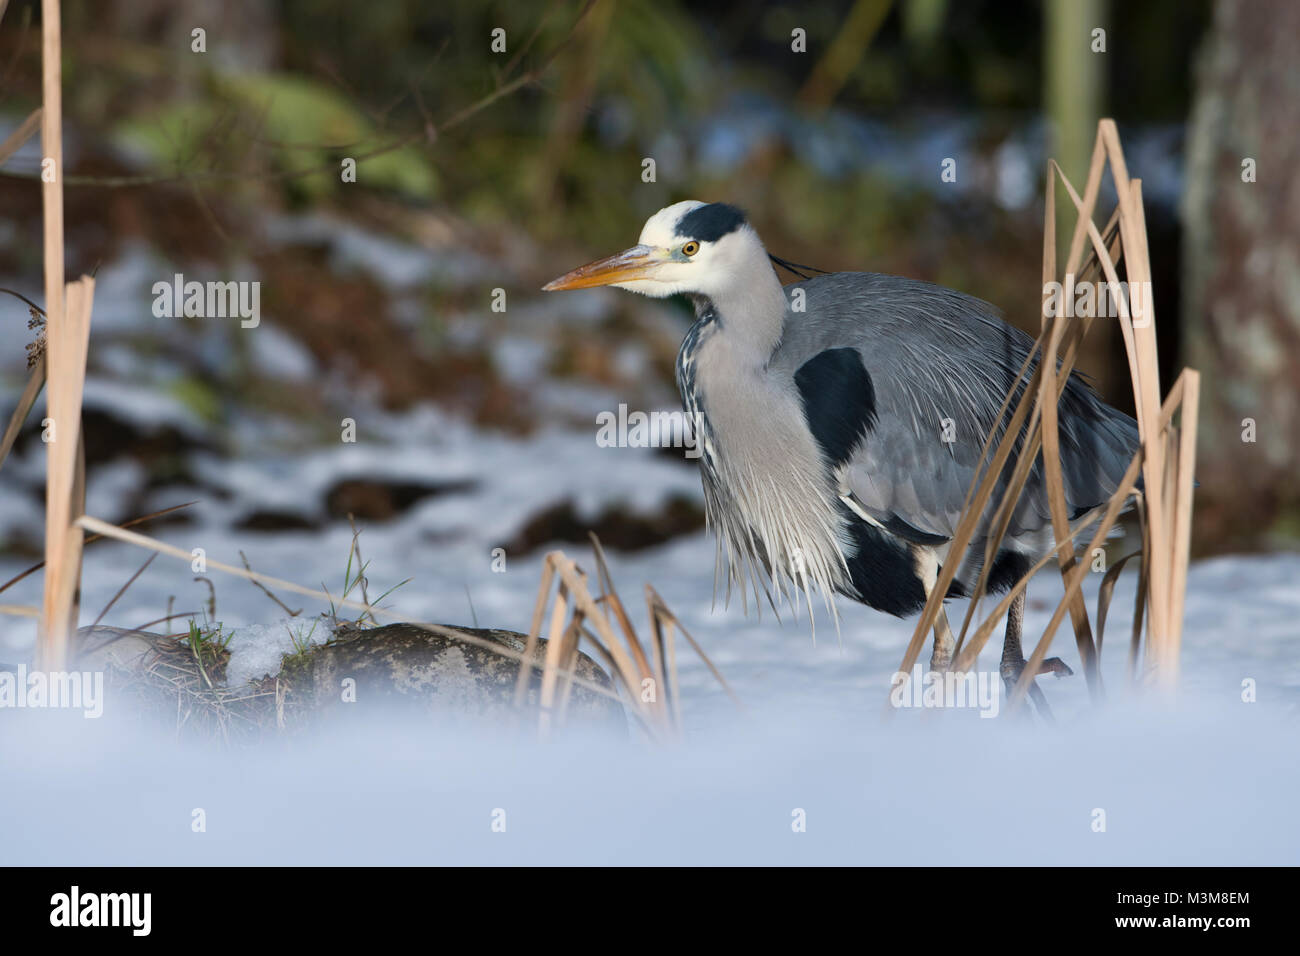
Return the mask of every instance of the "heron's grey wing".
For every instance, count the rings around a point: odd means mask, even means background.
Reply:
[[[825,420],[839,421],[832,430],[842,438],[857,418],[856,441],[847,453],[841,448],[827,455],[861,510],[900,536],[923,542],[952,537],[979,462],[981,449],[1003,399],[1033,343],[1029,337],[1003,322],[987,303],[935,285],[892,276],[863,273],[843,273],[820,277],[786,288],[793,304],[795,289],[804,289],[802,313],[793,305],[773,365],[788,369],[800,390],[814,435],[829,430]],[[1113,492],[1138,440],[1133,420],[1105,406],[1082,380],[1072,375],[1061,403],[1061,456],[1068,503],[1075,514],[1104,501]],[[1051,523],[1040,464],[1036,461],[1008,532],[1013,535],[1034,531]],[[982,535],[1000,498],[998,494],[982,516],[977,535]],[[845,349],[855,352],[858,364],[844,359]]]

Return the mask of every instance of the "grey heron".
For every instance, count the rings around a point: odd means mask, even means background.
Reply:
[[[790,584],[811,600],[810,583],[829,601],[837,593],[901,618],[922,609],[946,560],[962,562],[946,597],[965,595],[980,575],[992,516],[1003,489],[998,487],[964,555],[947,553],[984,446],[1005,397],[1033,345],[1030,337],[1006,323],[989,303],[940,286],[897,276],[856,272],[819,275],[782,287],[770,255],[742,212],[729,204],[686,201],[662,209],[647,221],[635,246],[567,273],[544,287],[545,291],[610,286],[658,298],[682,293],[693,302],[696,319],[680,346],[675,373],[685,408],[697,425],[707,520],[718,536],[719,567],[728,583],[768,596]],[[1071,520],[1080,518],[1112,497],[1139,442],[1134,420],[1104,403],[1083,378],[1070,375],[1059,406],[1060,457]],[[1010,588],[1054,543],[1041,460],[1032,470],[988,577],[990,593]],[[1000,672],[1010,686],[1026,666],[1019,639],[1025,607],[1022,591],[1008,612]],[[942,614],[935,632],[931,669],[947,670],[956,642]],[[1068,674],[1070,669],[1054,657],[1040,670]]]

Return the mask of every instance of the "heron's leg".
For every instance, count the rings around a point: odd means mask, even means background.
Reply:
[[[951,666],[956,644],[955,638],[952,632],[947,618],[945,609],[941,606],[938,611],[933,627],[934,643],[930,665],[931,671],[942,672],[949,670]]]
[[[1027,663],[1023,655],[1021,637],[1025,608],[1025,593],[1023,589],[1013,600],[1008,611],[1000,669],[1008,696],[1019,680]],[[1045,659],[1039,669],[1038,674],[1055,673],[1059,677],[1072,675],[1072,670],[1059,658]],[[1043,716],[1050,719],[1051,713],[1041,689],[1032,680],[1029,686],[1029,694]]]
[[[1021,644],[1021,636],[1025,607],[1025,593],[1023,589],[1013,600],[1008,611],[1000,667],[1000,673],[1004,680],[1012,679],[1012,684],[1007,687],[1009,691],[1025,665]]]
[[[945,609],[941,603],[933,625],[934,642],[930,666],[931,672],[944,672],[950,668],[954,654],[956,642],[947,618]],[[937,557],[932,550],[918,548],[915,553],[917,571],[928,603],[937,581],[938,562]]]

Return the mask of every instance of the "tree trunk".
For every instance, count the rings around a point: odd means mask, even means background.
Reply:
[[[1196,97],[1188,137],[1186,190],[1183,198],[1185,362],[1204,373],[1197,476],[1199,480],[1196,548],[1201,552],[1260,547],[1300,538],[1300,177],[1300,71],[1300,5],[1291,0],[1217,0],[1213,26],[1198,63]]]

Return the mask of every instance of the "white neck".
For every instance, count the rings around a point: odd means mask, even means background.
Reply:
[[[787,303],[782,287],[761,243],[752,230],[746,229],[735,237],[738,241],[729,250],[730,268],[725,271],[728,280],[704,292],[712,302],[720,320],[722,333],[730,340],[732,347],[750,354],[764,364],[781,341]]]

